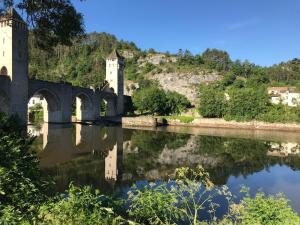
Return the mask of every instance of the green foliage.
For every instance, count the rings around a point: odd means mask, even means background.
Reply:
[[[275,65],[267,69],[267,71],[269,75],[271,80],[277,82],[284,82],[288,84],[295,84],[295,82],[299,82],[300,78],[300,59],[294,58],[296,59],[291,60],[287,62],[283,62],[277,65]]]
[[[187,98],[183,95],[176,92],[167,91],[166,94],[167,101],[166,104],[166,112],[168,113],[175,114],[179,114],[181,113],[189,107],[190,107],[191,104]]]
[[[270,97],[267,93],[266,87],[270,85],[270,81],[264,70],[259,68],[255,70],[257,73],[251,75],[248,79],[242,78],[237,78],[232,71],[225,74],[224,78],[220,81],[205,85],[200,86],[200,108],[199,110],[203,117],[212,118],[224,118],[228,120],[247,121],[256,119],[268,122],[299,122],[299,107],[290,107],[282,105],[272,105],[270,102]],[[274,83],[280,86],[283,83]]]
[[[151,183],[150,185],[145,187],[141,190],[135,187],[128,193],[128,198],[130,202],[129,211],[129,216],[133,218],[136,222],[151,224],[173,224],[183,216],[179,209],[175,206],[178,204],[177,196],[172,192],[169,189],[166,185],[156,185]]]
[[[18,117],[16,116],[8,116],[3,113],[0,112],[0,137],[3,137],[7,135],[17,135],[17,136],[21,135],[22,131],[22,129],[20,129],[20,121]]]
[[[229,54],[227,52],[216,49],[207,49],[202,55],[203,60],[206,65],[211,69],[215,69],[219,71],[227,71],[229,68],[231,61]]]
[[[300,123],[300,107],[294,107],[292,108],[288,106],[280,104],[276,105],[272,105],[268,106],[267,111],[259,115],[258,118],[260,120],[273,123],[278,122],[280,123],[296,122]]]
[[[150,84],[146,84],[140,89],[134,92],[132,97],[133,103],[136,109],[142,113],[147,113],[161,115],[178,114],[182,112],[191,105],[185,96],[175,92],[167,92]]]
[[[267,106],[269,103],[269,97],[265,89],[260,89],[245,88],[241,89],[234,89],[229,92],[229,96],[230,98],[227,104],[225,119],[246,120],[251,120],[256,118],[261,114],[267,111]]]
[[[91,33],[82,38],[74,39],[72,46],[65,46],[59,45],[55,47],[53,51],[46,52],[35,46],[33,34],[29,36],[29,70],[30,78],[52,81],[56,82],[63,81],[69,82],[76,86],[88,87],[92,86],[97,87],[104,81],[106,70],[106,57],[110,54],[112,50],[118,47],[119,51],[128,50],[134,52],[140,52],[133,43],[121,41],[118,41],[115,36],[105,33]],[[133,80],[137,79],[138,74],[137,71],[137,66],[136,62],[137,58],[135,58],[126,60],[126,67],[125,76]]]
[[[108,202],[110,201],[105,195],[100,195],[98,191],[94,192],[92,191],[91,187],[87,187],[79,188],[71,184],[67,193],[67,196],[61,196],[51,200],[51,201],[41,207],[39,214],[39,218],[42,224],[85,224],[89,225],[90,224],[104,225],[109,224],[127,224],[126,220],[119,216],[114,212],[113,208],[109,207]]]
[[[201,92],[200,99],[200,112],[203,117],[212,118],[218,118],[222,117],[225,113],[226,105],[225,94],[223,90],[216,86],[212,85],[213,86],[201,86],[200,89],[200,94]]]
[[[129,192],[129,199],[131,203],[129,209],[129,214],[140,222],[144,222],[152,224],[176,224],[180,223],[193,224],[199,224],[201,219],[200,214],[201,211],[209,210],[213,215],[217,207],[213,202],[216,196],[221,195],[231,198],[231,194],[227,190],[227,188],[213,188],[213,184],[210,182],[208,173],[206,173],[200,165],[196,169],[182,168],[176,170],[176,179],[167,183],[151,184],[147,187],[141,190],[136,188]]]
[[[40,205],[46,198],[46,194],[50,186],[48,182],[42,179],[42,175],[38,167],[38,161],[36,155],[29,151],[32,140],[21,132],[22,128],[15,121],[17,119],[3,116],[0,116],[1,123],[0,124],[0,152],[1,156],[0,161],[0,218],[8,224],[12,223],[11,218],[15,221],[21,221],[27,219],[32,219],[35,217]],[[10,128],[6,130],[7,126]]]
[[[162,90],[158,88],[154,87],[148,87],[150,88],[143,89],[135,92],[132,98],[134,106],[142,113],[148,112],[146,113],[148,113],[161,115],[165,113],[165,103],[167,102],[167,98],[165,92]]]
[[[58,44],[71,45],[74,37],[82,36],[84,32],[84,28],[82,15],[76,11],[76,10],[70,0],[34,0],[36,1],[26,0],[16,1],[10,0],[4,0],[4,8],[15,6],[23,12],[27,16],[28,23],[34,35],[35,44],[40,48],[42,48],[46,50],[50,49]]]
[[[138,72],[137,62],[137,58],[132,58],[134,59],[127,59],[126,62],[125,73],[125,77],[129,80],[136,81],[138,77],[139,73]]]
[[[186,124],[190,123],[194,121],[194,117],[188,116],[179,116],[176,115],[172,116],[165,117],[163,118],[169,119],[178,120],[183,123],[187,123]]]
[[[43,122],[43,109],[41,104],[36,104],[36,105],[29,108],[28,113],[29,121],[33,123],[39,123]]]
[[[148,62],[147,62],[142,69],[141,73],[144,74],[150,73],[152,71],[156,68],[154,65]]]
[[[245,197],[237,208],[235,214],[237,220],[242,221],[242,224],[249,225],[255,224],[259,225],[288,224],[294,224],[292,225],[300,224],[300,218],[293,210],[290,206],[288,200],[284,198],[283,194],[279,194],[275,196],[266,196],[262,193],[257,193],[255,197],[253,198],[250,197],[248,193],[246,197]]]

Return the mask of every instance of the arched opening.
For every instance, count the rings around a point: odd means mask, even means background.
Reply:
[[[10,112],[10,102],[9,98],[4,92],[0,91],[0,112],[2,113],[9,114]]]
[[[100,116],[103,117],[113,117],[117,115],[116,104],[116,99],[114,98],[105,98],[100,101]]]
[[[58,123],[62,121],[62,115],[60,102],[58,97],[50,91],[45,89],[41,89],[43,90],[36,91],[34,95],[30,97],[28,104],[28,122],[31,123],[43,123],[41,122],[50,123]]]
[[[101,99],[100,104],[100,117],[106,117],[107,113],[107,101],[103,99]]]
[[[83,93],[79,93],[74,99],[73,102],[73,116],[75,117],[73,120],[81,122],[82,121],[90,121],[94,120],[93,109],[93,105],[91,100],[89,96]]]
[[[8,76],[8,71],[6,67],[4,66],[3,66],[0,71],[0,75],[7,76]]]

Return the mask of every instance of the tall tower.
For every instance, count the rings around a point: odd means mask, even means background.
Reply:
[[[0,17],[0,67],[1,75],[5,75],[9,77],[11,81],[10,94],[10,110],[13,114],[17,114],[25,125],[27,121],[28,81],[28,29],[27,25],[18,13],[13,8],[9,8],[5,14]]]
[[[118,96],[117,99],[117,114],[120,115],[124,113],[124,64],[124,57],[120,56],[116,49],[107,57],[106,62],[106,79],[109,83],[110,87],[112,87],[114,91],[114,93]]]

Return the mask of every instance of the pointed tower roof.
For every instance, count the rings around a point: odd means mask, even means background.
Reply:
[[[123,59],[123,58],[118,52],[115,48],[112,53],[106,58],[112,60],[119,59]]]
[[[13,7],[11,7],[7,9],[6,12],[5,12],[0,16],[0,20],[14,20],[20,22],[25,23],[25,21],[23,19]]]

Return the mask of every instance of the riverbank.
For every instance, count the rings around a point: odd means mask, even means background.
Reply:
[[[122,123],[123,127],[146,127],[169,126],[193,127],[206,128],[223,128],[236,129],[267,130],[296,132],[300,132],[300,124],[292,123],[270,123],[258,121],[243,122],[231,121],[227,121],[223,119],[216,119],[196,118],[188,122],[184,122],[179,119],[170,118],[166,117],[160,117],[142,116],[140,117],[122,117]]]

